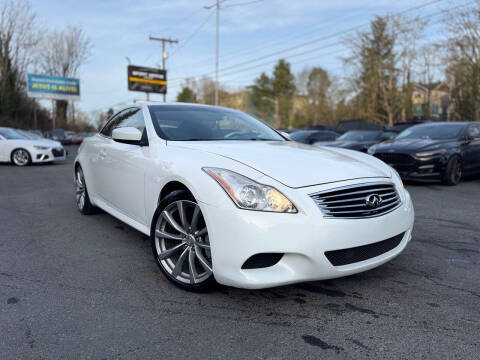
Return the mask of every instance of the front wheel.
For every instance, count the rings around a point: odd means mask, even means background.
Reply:
[[[86,185],[84,174],[82,169],[79,165],[75,171],[75,188],[76,202],[78,210],[84,215],[89,215],[95,213],[95,207],[91,204]]]
[[[171,193],[162,200],[153,217],[151,232],[151,241],[153,254],[159,268],[171,282],[184,289],[192,291],[204,291],[216,284],[213,275],[211,250],[208,232],[205,221],[200,208],[193,197],[187,191],[179,190]]]
[[[460,181],[462,177],[462,166],[460,157],[455,155],[451,157],[447,164],[446,168],[442,176],[442,183],[446,185],[451,185],[449,186],[457,185]]]
[[[31,157],[28,151],[24,149],[17,149],[13,151],[11,155],[11,162],[17,166],[25,166],[30,164],[31,162]]]

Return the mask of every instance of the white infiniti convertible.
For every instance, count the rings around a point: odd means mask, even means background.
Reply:
[[[225,108],[188,104],[167,104],[141,103],[124,108],[110,119],[99,134],[86,139],[80,147],[75,163],[76,202],[81,213],[90,214],[98,207],[150,237],[154,257],[160,269],[171,282],[190,290],[202,290],[216,283],[245,288],[263,288],[299,282],[339,277],[367,270],[383,264],[401,253],[411,238],[414,216],[412,202],[397,173],[386,164],[369,155],[344,149],[315,147],[289,141],[261,122],[242,112]]]

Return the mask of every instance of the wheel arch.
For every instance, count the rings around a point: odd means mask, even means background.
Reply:
[[[34,162],[33,161],[33,158],[31,152],[27,148],[19,146],[20,147],[16,147],[11,150],[9,158],[12,163],[13,163],[13,155],[15,151],[19,150],[23,150],[27,152],[30,157],[30,161]]]
[[[168,182],[164,185],[160,191],[157,201],[157,206],[158,206],[163,198],[172,192],[178,190],[185,190],[195,198],[194,194],[193,193],[183,182],[177,180],[173,180]]]

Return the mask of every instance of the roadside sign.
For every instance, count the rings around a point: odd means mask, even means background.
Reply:
[[[79,79],[35,74],[27,74],[27,80],[28,88],[27,92],[29,97],[62,100],[80,100],[80,83]]]
[[[144,67],[129,65],[127,69],[128,90],[135,91],[139,91],[149,93],[153,93],[166,94],[167,90],[167,85],[166,70]]]

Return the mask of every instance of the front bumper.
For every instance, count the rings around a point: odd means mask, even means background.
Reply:
[[[31,155],[33,164],[34,163],[43,163],[55,161],[65,161],[66,159],[67,153],[65,149],[63,148],[57,147],[55,148],[51,148],[43,150],[33,150]]]
[[[340,277],[371,269],[390,260],[402,252],[411,237],[414,219],[414,211],[409,194],[405,191],[401,207],[383,216],[360,219],[345,219],[323,218],[320,210],[308,194],[326,189],[326,185],[292,190],[287,195],[295,204],[300,212],[296,214],[272,213],[243,210],[236,208],[230,200],[219,206],[200,203],[209,231],[209,238],[212,245],[212,257],[214,274],[217,281],[226,285],[244,288],[261,288],[277,286],[300,282]],[[335,266],[325,257],[325,252],[361,246],[385,240],[400,234],[404,234],[398,246],[378,256],[347,265]],[[278,263],[270,267],[250,269],[242,269],[242,265],[252,256],[260,253],[280,253],[284,254]],[[346,185],[353,182],[343,182],[334,186],[330,183],[329,188]]]
[[[393,158],[392,160],[382,157],[385,155],[387,156],[391,154],[375,154],[374,156],[382,160],[395,169],[404,180],[438,180],[445,171],[448,161],[448,157],[445,155],[437,155],[423,158],[419,158],[410,154],[394,154],[402,156],[402,158]],[[401,159],[401,161],[397,160]]]

